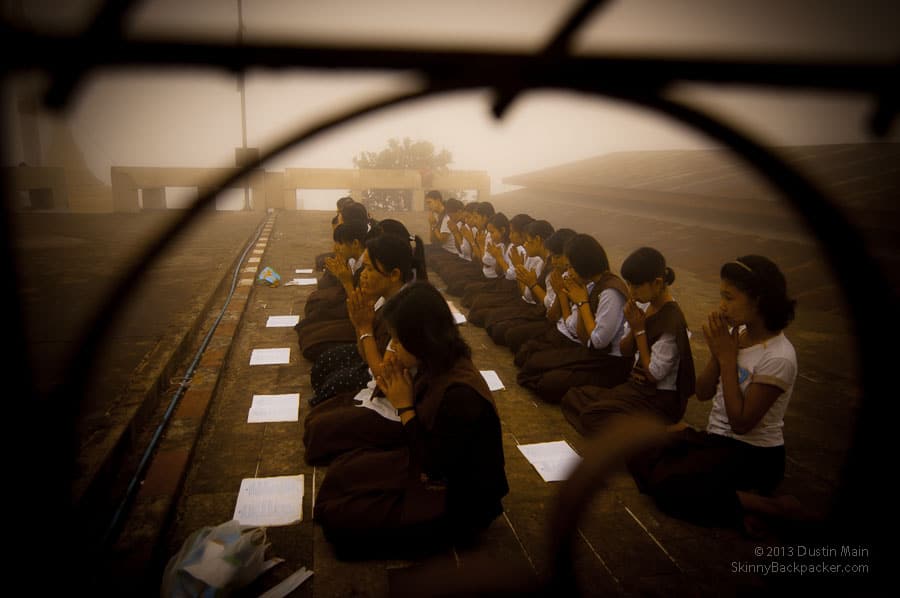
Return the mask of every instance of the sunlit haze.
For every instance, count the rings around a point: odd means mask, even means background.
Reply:
[[[390,138],[424,139],[453,153],[452,169],[486,170],[494,193],[509,189],[502,179],[515,174],[616,151],[708,147],[708,141],[664,118],[617,102],[565,93],[533,92],[519,98],[501,121],[490,115],[491,90],[433,97],[358,119],[270,161],[265,168],[307,167],[352,168],[354,154],[382,149]],[[843,57],[887,59],[900,55],[896,2],[842,2],[709,0],[672,3],[642,0],[611,2],[586,25],[573,44],[575,52],[660,52]],[[109,183],[111,166],[233,166],[235,149],[242,146],[240,98],[236,78],[217,71],[108,73],[91,77],[64,119],[94,176]],[[575,2],[519,1],[394,2],[332,1],[287,2],[244,0],[245,39],[441,47],[492,48],[537,51],[549,38]],[[414,89],[419,82],[404,74],[306,71],[250,72],[245,83],[247,145],[264,151],[277,141],[315,121],[373,98]],[[778,93],[765,89],[696,87],[674,90],[678,97],[712,109],[773,145],[816,144],[865,141],[863,125],[872,108],[869,98],[805,93]],[[237,2],[156,0],[140,3],[129,24],[132,35],[234,39],[237,29]],[[33,25],[64,30],[83,25],[96,2],[72,2],[59,11],[56,1],[22,1],[24,17]],[[7,160],[13,165],[24,160],[14,100],[22,85],[6,88]],[[305,208],[332,209],[337,192],[330,189],[303,197]],[[40,130],[45,159],[55,130],[44,121]]]

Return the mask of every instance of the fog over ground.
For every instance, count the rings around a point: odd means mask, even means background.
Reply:
[[[425,139],[453,153],[451,168],[489,171],[494,193],[509,189],[502,178],[515,174],[616,151],[710,147],[708,142],[680,125],[622,103],[568,93],[536,92],[521,96],[499,122],[489,113],[493,92],[488,90],[433,97],[356,120],[270,162],[266,168],[305,167],[352,168],[355,153],[381,149],[389,138]],[[778,56],[896,60],[900,55],[900,4],[893,1],[795,1],[693,0],[674,2],[624,0],[604,5],[576,36],[571,51],[582,54],[609,52],[697,55]],[[93,174],[108,183],[111,166],[231,166],[235,148],[242,146],[241,106],[236,76],[210,70],[141,72],[110,71],[90,77],[63,120],[68,125]],[[276,39],[286,41],[538,51],[577,3],[572,1],[520,0],[395,1],[321,0],[304,1],[243,0],[244,40]],[[789,93],[757,88],[693,86],[672,90],[672,95],[715,110],[774,145],[817,144],[867,141],[863,126],[873,107],[870,98],[840,94]],[[300,70],[276,72],[255,70],[247,75],[245,93],[247,146],[265,149],[289,132],[367,99],[414,89],[420,82],[406,74]],[[129,35],[237,39],[238,0],[152,0],[137,3],[128,25]],[[72,32],[85,24],[98,0],[61,3],[50,0],[22,0],[2,3],[3,15],[40,28]],[[13,101],[25,86],[15,79],[6,89],[4,140],[9,164],[21,163],[24,156]],[[305,196],[304,207],[333,208],[334,190]],[[44,122],[41,131],[43,150],[51,143],[52,129]]]

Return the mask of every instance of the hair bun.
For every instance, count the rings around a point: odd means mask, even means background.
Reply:
[[[667,284],[671,285],[675,280],[675,273],[670,267],[666,266],[664,273],[664,279]]]

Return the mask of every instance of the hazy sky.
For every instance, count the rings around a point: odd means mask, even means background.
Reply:
[[[270,163],[267,167],[352,167],[352,157],[361,150],[379,150],[390,137],[426,139],[454,153],[452,168],[489,170],[495,192],[501,190],[504,176],[614,151],[704,147],[707,142],[680,126],[649,113],[598,98],[556,93],[535,93],[523,96],[500,122],[490,116],[490,92],[474,92],[433,98],[358,120]],[[625,0],[611,3],[588,23],[576,40],[573,50],[583,54],[603,51],[815,55],[892,59],[900,58],[900,3],[894,1],[832,2],[820,0],[763,1],[729,0]],[[112,72],[91,78],[66,118],[94,174],[108,182],[111,165],[184,166],[233,165],[234,148],[241,145],[240,102],[234,77],[208,71],[126,74]],[[562,0],[464,0],[444,1],[309,0],[304,1],[244,0],[245,37],[404,45],[539,49],[575,3]],[[246,91],[248,145],[264,148],[297,127],[367,98],[416,86],[414,78],[388,73],[289,71],[280,73],[254,72],[248,76]],[[868,98],[775,93],[767,90],[694,88],[678,90],[678,96],[712,108],[780,145],[862,141],[862,120],[871,108]],[[237,0],[152,0],[140,3],[128,26],[133,35],[207,36],[234,40],[237,24]],[[60,4],[54,0],[22,0],[25,16],[37,26],[72,30],[85,21],[96,0]],[[13,135],[6,138],[14,162],[21,159],[21,142]]]

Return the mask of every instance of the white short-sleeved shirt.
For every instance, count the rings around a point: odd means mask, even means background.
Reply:
[[[452,254],[458,255],[455,241],[449,227],[449,222],[450,216],[446,214],[443,217],[440,228],[440,233],[448,235],[448,239],[441,244],[442,248]]]
[[[738,350],[738,380],[742,393],[746,393],[750,384],[755,382],[775,386],[783,391],[753,429],[742,435],[736,434],[731,428],[725,407],[723,390],[720,378],[709,417],[707,432],[734,438],[755,446],[768,447],[780,446],[784,444],[783,429],[783,420],[793,389],[798,369],[796,354],[793,346],[782,332],[766,342]]]
[[[544,262],[542,258],[538,256],[533,256],[525,258],[524,267],[528,270],[537,273],[539,272],[543,266]],[[522,295],[522,299],[529,304],[536,304],[532,292],[530,288],[526,288]]]
[[[590,335],[589,348],[603,348],[609,345],[609,354],[615,356],[621,356],[620,342],[624,333],[624,309],[625,299],[623,295],[614,289],[605,289],[600,294],[598,300],[598,306],[594,315],[595,321],[595,326]],[[572,341],[580,344],[581,342],[577,334],[577,328],[579,316],[577,309],[573,307],[568,318],[564,320],[560,318],[557,325],[558,330]],[[586,287],[589,296],[595,283],[591,282]]]
[[[544,305],[546,310],[550,310],[552,306],[556,299],[557,294],[551,283],[551,277],[552,271],[548,272],[545,278],[545,286],[546,292],[544,301]]]
[[[467,261],[471,261],[473,253],[471,243],[463,236],[458,252],[459,256],[463,259]],[[461,222],[458,225],[459,230],[462,231],[463,227],[467,228],[471,230],[471,227]]]
[[[676,338],[672,333],[663,333],[650,347],[650,357],[649,372],[657,381],[656,388],[660,390],[677,390],[678,367],[680,362]],[[623,332],[623,338],[632,332],[626,319]],[[636,351],[634,357],[634,364],[638,365],[640,361],[640,353]],[[642,308],[646,312],[646,307]]]
[[[518,252],[524,261],[527,257],[527,253],[523,246],[510,243],[507,248],[506,259],[508,266],[506,273],[506,279],[514,281],[517,279],[515,267],[510,256],[513,250]]]
[[[501,252],[505,252],[505,245],[502,243],[494,243],[491,234],[488,232],[485,237],[485,250],[482,257],[483,269],[483,273],[486,278],[494,279],[499,277],[495,268],[497,262],[496,258],[486,249],[491,246],[495,245],[500,248]]]

